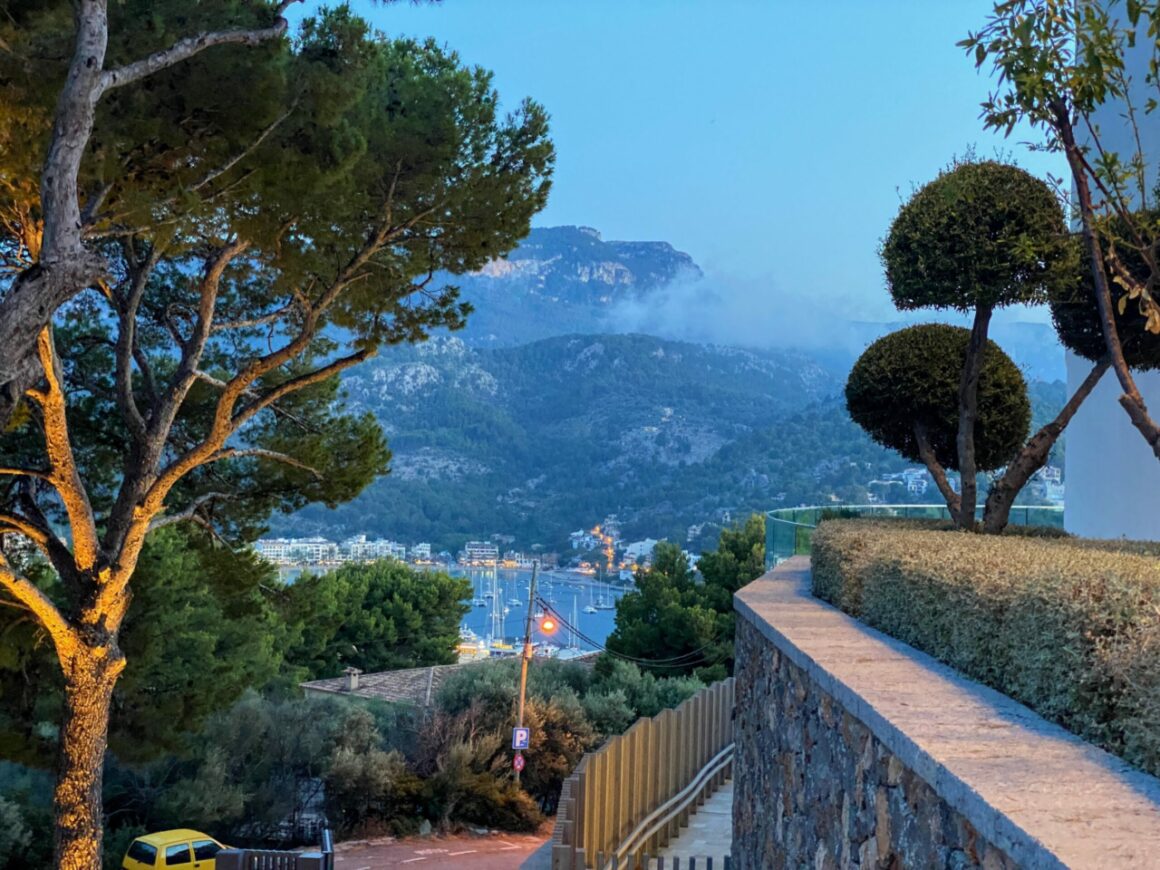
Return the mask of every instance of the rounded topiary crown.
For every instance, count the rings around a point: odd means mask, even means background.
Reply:
[[[919,422],[925,427],[937,460],[946,468],[958,469],[956,438],[959,424],[958,393],[970,330],[943,324],[925,324],[905,328],[875,341],[857,360],[848,378],[845,393],[850,416],[878,443],[895,450],[911,461],[921,462],[913,424]],[[1004,466],[1021,447],[1028,434],[1031,415],[1024,378],[1015,364],[993,340],[986,343],[978,389],[978,417],[975,430],[976,460],[979,470],[992,470]]]
[[[1050,186],[1018,167],[993,161],[958,163],[918,190],[900,210],[881,249],[889,290],[898,309],[945,308],[967,311],[979,306],[1000,307],[1012,304],[1044,302],[1052,295],[1073,285],[1077,274],[1076,249],[1070,242],[1062,208]]]

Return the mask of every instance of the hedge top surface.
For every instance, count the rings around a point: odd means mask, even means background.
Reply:
[[[936,458],[945,468],[958,469],[957,433],[959,422],[958,396],[963,360],[970,337],[969,330],[943,324],[922,324],[899,330],[875,341],[854,364],[844,390],[850,416],[877,442],[900,453],[910,461],[921,462],[914,424],[924,425]],[[1006,464],[1026,440],[1032,415],[1023,376],[1015,364],[994,341],[987,340],[978,387],[978,414],[975,428],[976,460],[979,470],[994,470]]]
[[[925,530],[857,520],[822,522],[812,537],[814,593],[880,630],[1027,704],[1040,714],[1155,775],[1160,775],[1160,566],[1155,543],[1073,539],[1035,539]]]
[[[917,191],[898,213],[881,250],[889,292],[899,310],[933,307],[968,311],[978,306],[1000,307],[1017,303],[1040,303],[1074,285],[1078,274],[1077,249],[1070,239],[1062,208],[1050,186],[1018,167],[994,161],[959,162]]]

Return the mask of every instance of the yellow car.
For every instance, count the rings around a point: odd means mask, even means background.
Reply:
[[[156,868],[178,867],[187,870],[216,870],[216,854],[226,847],[204,833],[188,829],[176,829],[142,836],[131,843],[122,863],[123,870],[152,870]]]

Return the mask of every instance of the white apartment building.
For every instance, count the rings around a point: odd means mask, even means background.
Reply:
[[[495,563],[499,560],[500,552],[497,544],[484,541],[470,541],[465,544],[463,555],[463,560],[468,563]]]
[[[638,564],[645,558],[651,557],[658,541],[647,537],[646,539],[628,544],[625,548],[624,553],[624,558]]]
[[[269,561],[277,564],[298,563],[322,563],[338,561],[339,555],[339,546],[334,542],[321,537],[277,539],[263,539],[255,542],[254,547],[258,554]]]

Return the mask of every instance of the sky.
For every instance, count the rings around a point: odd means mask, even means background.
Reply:
[[[986,0],[833,0],[825,5],[784,0],[445,0],[437,4],[379,4],[352,0],[352,6],[388,35],[431,36],[457,51],[464,62],[492,69],[501,98],[509,108],[527,95],[547,106],[558,157],[551,199],[535,225],[581,224],[597,228],[605,239],[663,240],[692,255],[715,287],[739,302],[757,303],[763,318],[796,303],[824,304],[849,319],[887,320],[894,316],[876,251],[904,197],[970,147],[981,156],[1007,155],[1040,176],[1062,176],[1065,168],[1056,156],[1029,152],[1025,144],[1035,133],[1019,130],[1009,139],[984,131],[978,115],[990,83],[954,43],[983,24],[992,4]]]

